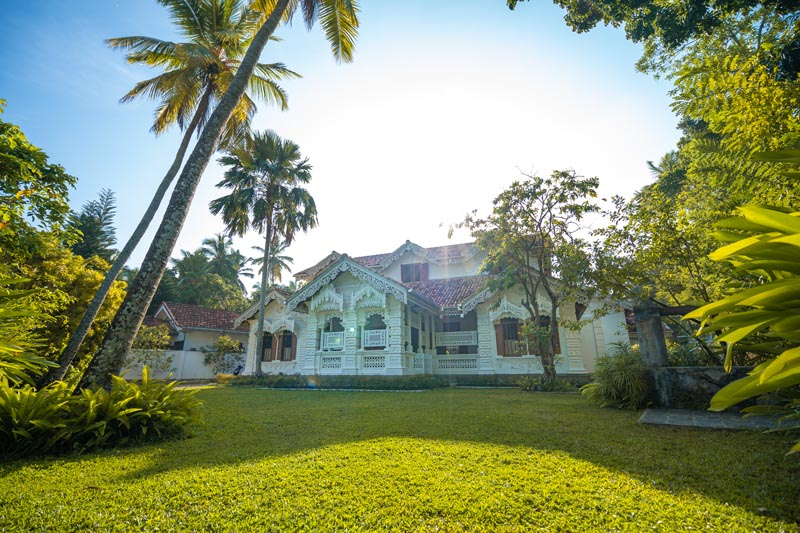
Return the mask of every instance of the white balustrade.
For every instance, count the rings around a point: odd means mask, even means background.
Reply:
[[[322,332],[321,347],[322,351],[340,351],[344,349],[344,332]]]
[[[440,332],[436,334],[436,340],[437,346],[473,346],[478,345],[478,331],[457,331],[455,332]]]
[[[387,329],[377,329],[375,330],[364,330],[362,333],[362,344],[364,348],[387,347]]]

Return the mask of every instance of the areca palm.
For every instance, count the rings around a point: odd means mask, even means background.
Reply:
[[[229,150],[220,160],[228,169],[218,187],[230,189],[230,193],[211,202],[210,209],[213,214],[221,214],[229,234],[243,235],[251,228],[266,236],[262,264],[270,265],[272,240],[282,238],[286,246],[291,244],[297,231],[306,231],[317,225],[317,211],[313,198],[303,186],[311,180],[311,167],[306,159],[302,158],[299,147],[292,141],[280,137],[271,130],[256,135],[240,146]],[[256,354],[260,354],[263,340],[264,316],[269,268],[262,268],[259,310],[256,334],[257,344]],[[261,374],[260,361],[257,355],[255,367],[256,376]]]
[[[226,123],[243,95],[263,49],[281,21],[290,21],[298,6],[302,6],[303,18],[309,28],[318,18],[338,61],[351,62],[358,25],[356,0],[257,0],[250,6],[261,13],[258,30],[252,40],[227,90],[210,116],[182,170],[171,196],[166,212],[142,264],[140,272],[107,331],[105,338],[92,363],[92,379],[99,384],[107,386],[110,382],[112,373],[119,372],[173,250],[201,176],[216,149]]]
[[[59,360],[60,368],[51,375],[55,379],[62,379],[86,335],[109,290],[148,227],[181,165],[193,134],[199,131],[207,121],[211,111],[228,90],[257,26],[259,14],[241,0],[158,0],[169,10],[171,19],[177,24],[186,41],[178,43],[150,37],[136,36],[109,39],[107,43],[113,48],[129,51],[127,62],[165,69],[163,73],[139,83],[121,99],[124,103],[143,96],[159,101],[151,131],[158,135],[176,123],[184,134],[172,164],[161,181],[144,215],[107,274]],[[299,76],[281,64],[257,64],[247,83],[250,93],[269,103],[276,103],[286,110],[288,97],[276,81]],[[223,142],[236,142],[249,130],[250,120],[257,108],[246,92],[237,102],[233,111],[224,124]]]

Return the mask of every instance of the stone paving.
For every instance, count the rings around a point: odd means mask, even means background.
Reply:
[[[744,417],[737,413],[716,412],[673,409],[647,409],[638,420],[639,424],[720,429],[735,430],[768,430],[777,428],[778,424],[774,419],[762,416]]]

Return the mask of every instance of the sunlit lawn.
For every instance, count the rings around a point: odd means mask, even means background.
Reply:
[[[76,457],[11,463],[0,467],[0,531],[148,530],[171,531],[603,531],[800,531],[800,460],[782,456],[787,449],[785,437],[755,433],[644,427],[636,425],[638,414],[593,407],[577,395],[529,393],[513,390],[438,390],[419,393],[269,391],[250,388],[221,388],[201,391],[206,424],[193,439]]]

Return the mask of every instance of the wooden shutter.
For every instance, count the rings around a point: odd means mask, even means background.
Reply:
[[[296,359],[297,345],[297,336],[294,334],[292,334],[291,353],[291,359],[289,360],[293,361]]]
[[[497,352],[498,355],[502,356],[506,355],[504,347],[505,347],[504,329],[502,323],[498,323],[494,325],[496,334]]]
[[[269,361],[269,351],[271,348],[271,335],[265,332],[262,337],[260,360],[262,362]]]
[[[278,360],[279,347],[280,343],[280,339],[277,335],[273,334],[272,337],[272,346],[270,356],[270,360]]]
[[[421,265],[420,263],[420,268],[419,281],[426,281],[429,279],[428,276],[428,263],[422,263]]]

